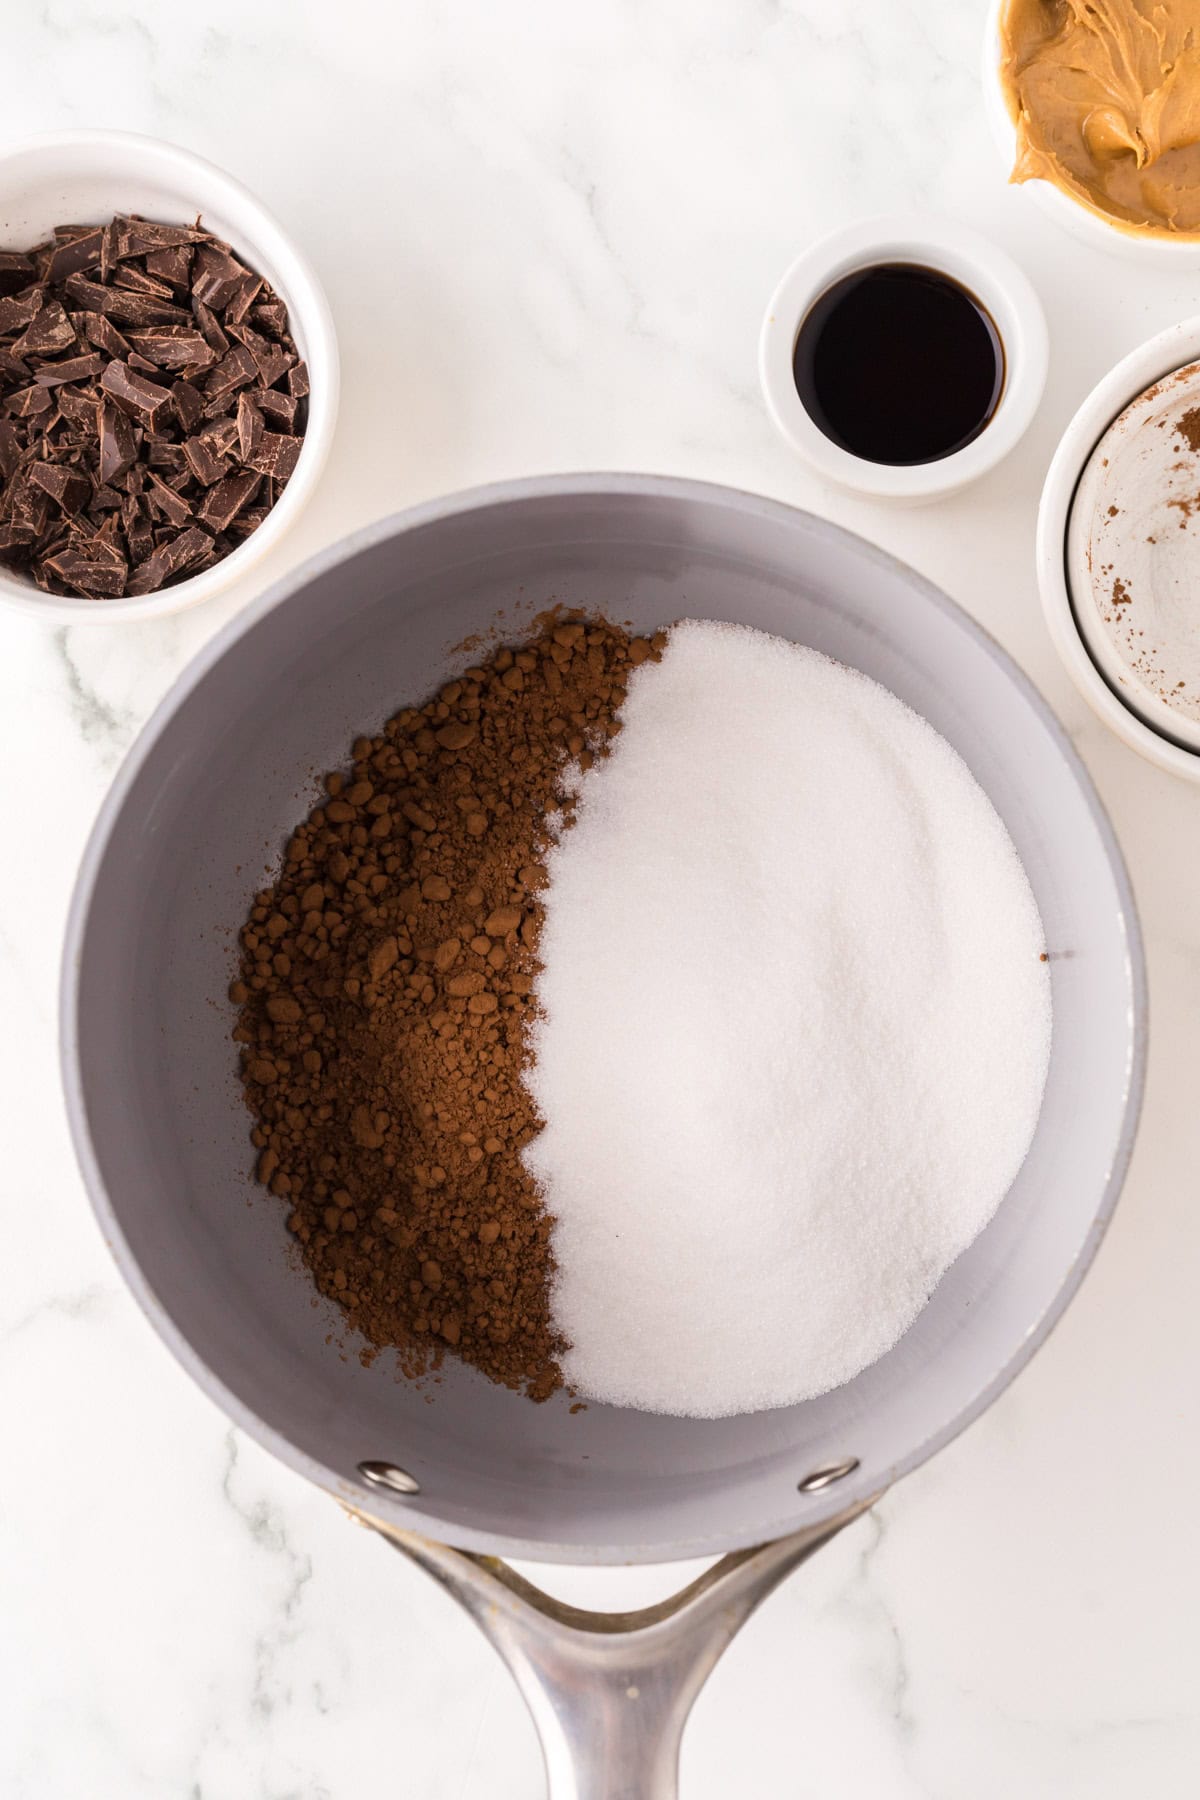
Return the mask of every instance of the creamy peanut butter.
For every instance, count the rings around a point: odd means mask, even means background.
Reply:
[[[1009,0],[1001,15],[1001,80],[1018,139],[1013,181],[1044,178],[1110,221],[1138,235],[1200,236],[1200,0]]]

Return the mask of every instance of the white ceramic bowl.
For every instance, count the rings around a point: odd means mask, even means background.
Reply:
[[[1047,472],[1040,501],[1037,531],[1037,572],[1043,608],[1053,642],[1076,686],[1095,712],[1123,741],[1161,767],[1192,781],[1200,781],[1200,754],[1146,722],[1122,700],[1092,658],[1075,615],[1067,576],[1067,540],[1072,504],[1080,478],[1096,444],[1129,403],[1161,377],[1200,358],[1200,317],[1193,317],[1158,334],[1120,361],[1090,393],[1067,426]]]
[[[288,308],[291,331],[309,370],[311,388],[306,434],[296,470],[264,522],[227,558],[177,584],[140,597],[92,600],[48,595],[14,572],[0,568],[0,604],[55,622],[110,622],[153,617],[178,611],[212,596],[239,580],[280,540],[305,507],[327,457],[336,419],[339,380],[336,341],[327,301],[312,268],[275,219],[242,184],[206,160],[178,147],[146,136],[99,131],[72,131],[36,137],[0,150],[0,246],[24,249],[45,238],[57,222],[103,222],[119,212],[136,212],[166,222],[188,222],[196,216],[271,284]]]
[[[1042,395],[1048,362],[1048,339],[1043,311],[1031,284],[1013,260],[980,235],[957,223],[919,214],[872,218],[838,231],[810,248],[792,264],[774,293],[763,321],[759,351],[760,380],[769,412],[784,438],[825,478],[872,497],[909,504],[929,501],[957,491],[989,471],[1015,446],[1033,418]],[[969,289],[988,309],[1002,338],[1006,361],[1005,383],[997,410],[981,434],[958,452],[932,462],[902,466],[875,463],[853,455],[826,437],[805,409],[796,388],[792,365],[798,332],[812,305],[831,285],[857,269],[893,262],[920,264],[941,271]]]
[[[1037,179],[1020,184],[1047,216],[1079,241],[1107,253],[1166,268],[1185,269],[1200,265],[1200,238],[1173,239],[1140,234],[1124,230],[1047,180]],[[1000,79],[1000,22],[1007,0],[990,0],[983,42],[981,76],[985,113],[1007,175],[1011,174],[1016,155],[1016,135]]]

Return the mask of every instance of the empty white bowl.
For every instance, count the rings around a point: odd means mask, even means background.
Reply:
[[[13,571],[0,567],[0,604],[56,623],[112,622],[166,615],[207,599],[239,580],[280,540],[305,507],[326,460],[336,420],[339,380],[336,341],[328,305],[316,274],[277,221],[242,184],[206,160],[179,147],[142,135],[86,130],[43,135],[0,150],[0,247],[26,249],[49,236],[55,224],[105,222],[117,213],[138,213],[162,222],[189,223],[197,217],[273,287],[288,308],[290,329],[311,377],[307,426],[296,470],[263,523],[222,561],[176,584],[141,597],[89,599],[49,595]]]
[[[1088,646],[1075,611],[1068,572],[1068,537],[1073,504],[1080,481],[1094,450],[1110,426],[1143,391],[1164,376],[1200,359],[1200,317],[1193,317],[1158,334],[1120,361],[1088,395],[1065,430],[1047,473],[1040,502],[1037,531],[1037,568],[1042,605],[1052,640],[1075,685],[1097,714],[1123,741],[1156,764],[1191,781],[1200,781],[1200,753],[1183,741],[1188,734],[1185,721],[1176,714],[1162,720],[1158,729],[1119,696],[1119,681],[1107,680]]]
[[[872,218],[835,232],[809,249],[791,265],[769,302],[760,337],[759,364],[761,385],[770,415],[787,442],[824,478],[875,498],[910,504],[929,501],[956,492],[995,467],[1023,436],[1041,400],[1048,362],[1048,340],[1043,310],[1030,282],[1013,260],[983,237],[958,223],[920,214]],[[813,304],[836,282],[858,270],[889,263],[917,264],[939,271],[966,287],[988,310],[1002,339],[1006,364],[1004,386],[997,408],[981,433],[963,448],[937,460],[909,465],[879,464],[854,455],[827,437],[805,408],[796,387],[792,364],[799,330]]]
[[[1130,231],[1109,220],[1048,180],[1036,179],[1019,184],[1049,218],[1079,241],[1110,254],[1166,268],[1185,269],[1200,264],[1200,238],[1172,239]],[[1008,0],[990,0],[983,39],[981,76],[985,113],[1007,175],[1011,174],[1016,159],[1016,135],[1000,76],[1001,48],[1000,22]]]

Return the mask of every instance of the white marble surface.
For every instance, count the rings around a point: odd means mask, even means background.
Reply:
[[[1031,568],[1036,494],[1057,434],[1083,393],[1120,352],[1196,307],[1200,278],[1141,271],[1076,246],[1005,184],[984,124],[977,79],[980,0],[600,0],[596,2],[213,0],[195,9],[106,0],[4,4],[4,133],[94,122],[163,133],[211,156],[253,184],[302,239],[327,283],[344,350],[345,403],[331,467],[306,521],[259,577],[264,581],[356,523],[439,490],[518,473],[604,466],[682,472],[758,489],[821,510],[905,556],[985,622],[1018,657],[1066,721],[1110,806],[1133,869],[1148,939],[1153,1005],[1151,1068],[1141,1139],[1118,1218],[1083,1292],[1044,1353],[983,1421],[804,1570],[753,1620],[702,1697],[684,1746],[684,1800],[739,1794],[913,1800],[1182,1800],[1200,1788],[1197,1362],[1200,972],[1200,794],[1143,764],[1094,723],[1055,662],[1037,607]],[[511,1800],[540,1792],[539,1753],[517,1697],[488,1648],[424,1579],[226,1425],[175,1366],[126,1296],[90,1219],[65,1133],[53,1048],[56,953],[73,870],[95,806],[133,733],[190,653],[248,594],[161,626],[55,631],[0,616],[0,752],[6,772],[0,888],[0,1218],[0,1792],[9,1800]],[[819,489],[774,438],[755,388],[759,313],[784,264],[812,236],[858,214],[917,202],[972,220],[1021,259],[1045,299],[1054,343],[1050,384],[1036,427],[1007,465],[969,493],[924,512],[894,513]],[[554,1576],[572,1597],[628,1603],[667,1584],[647,1571]]]

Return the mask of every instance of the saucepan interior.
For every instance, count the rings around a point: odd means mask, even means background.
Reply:
[[[329,1490],[395,1522],[465,1546],[547,1559],[660,1559],[740,1546],[831,1515],[915,1465],[977,1413],[1032,1352],[1065,1304],[1093,1253],[1125,1170],[1140,1096],[1144,1011],[1140,944],[1124,868],[1089,782],[1046,708],[997,646],[913,572],[831,525],[761,499],[674,480],[594,477],[519,483],[438,503],[376,526],[319,558],[224,631],[169,697],[132,753],[104,809],[86,857],[70,925],[63,991],[65,1073],[73,1127],[97,1211],[122,1268],[157,1328],[196,1378],[249,1432]],[[504,630],[549,601],[594,607],[646,629],[685,615],[742,621],[815,646],[880,680],[931,721],[961,753],[1007,823],[1037,894],[1052,956],[1054,1048],[1041,1122],[1026,1165],[991,1225],[953,1268],[892,1353],[839,1391],[789,1409],[711,1422],[656,1417],[594,1405],[572,1416],[563,1397],[538,1407],[448,1363],[440,1383],[419,1389],[397,1377],[386,1355],[369,1369],[326,1337],[337,1324],[288,1255],[279,1203],[256,1190],[225,1000],[239,921],[326,768],[343,760],[348,741],[471,660],[460,645],[505,615]],[[356,1470],[364,1458],[394,1461],[421,1484],[407,1500],[366,1486]],[[848,1457],[859,1466],[839,1484],[811,1494],[797,1487],[816,1467]]]

